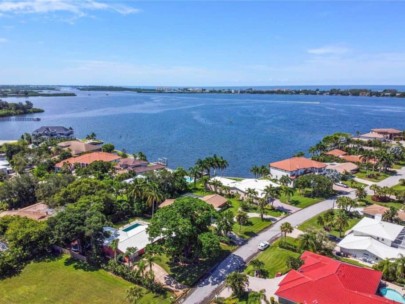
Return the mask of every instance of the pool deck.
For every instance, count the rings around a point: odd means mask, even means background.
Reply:
[[[394,290],[398,292],[402,295],[404,296],[405,292],[405,288],[395,284],[389,282],[383,281],[387,286],[389,288]]]

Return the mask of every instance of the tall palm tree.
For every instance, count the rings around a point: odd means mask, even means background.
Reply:
[[[396,273],[397,278],[403,279],[404,277],[405,279],[405,256],[401,254],[400,253],[400,257],[395,261]]]
[[[223,186],[222,182],[216,179],[212,180],[208,183],[214,188],[214,192],[216,193],[218,192],[218,188],[221,188]]]
[[[119,239],[115,239],[111,242],[110,247],[113,250],[114,254],[114,260],[117,261],[117,253],[118,249]]]
[[[295,191],[293,188],[287,186],[283,186],[281,189],[282,192],[287,199],[287,202],[290,203],[290,200],[293,195],[294,195]]]
[[[259,167],[255,165],[250,169],[250,171],[254,176],[256,179],[259,173]]]
[[[249,204],[253,204],[253,203],[255,199],[256,197],[257,199],[258,192],[254,189],[252,188],[248,188],[246,191],[247,201],[248,199]]]
[[[201,168],[197,167],[199,166],[195,166],[190,168],[189,169],[188,174],[193,178],[194,188],[196,187],[197,180],[201,175]]]
[[[268,203],[268,201],[264,198],[260,198],[258,201],[258,207],[261,219],[263,222],[264,218],[265,208]]]
[[[249,284],[249,280],[246,274],[237,272],[232,272],[227,276],[225,281],[225,285],[231,289],[234,295],[238,297],[242,295],[245,291],[245,289]]]
[[[158,186],[153,182],[148,182],[144,193],[147,204],[151,207],[152,207],[152,217],[154,214],[155,206],[156,202],[161,202],[164,198],[163,194],[160,190]]]
[[[334,224],[336,228],[337,228],[339,232],[339,236],[342,237],[342,233],[347,226],[348,228],[349,223],[349,219],[347,215],[347,213],[342,210],[338,210],[335,214],[334,220]]]
[[[288,233],[292,233],[294,229],[290,223],[289,222],[285,222],[280,226],[280,230],[283,234],[283,235],[284,241]]]
[[[246,225],[248,222],[249,218],[247,214],[247,213],[240,211],[239,211],[236,216],[236,221],[239,225],[239,233],[241,230],[242,225]]]
[[[128,247],[125,253],[124,252],[125,257],[129,258],[128,259],[128,263],[130,268],[132,265],[132,259],[134,254],[138,252],[138,249],[135,247]]]
[[[281,188],[279,187],[274,187],[271,185],[269,185],[265,187],[263,191],[264,195],[265,198],[273,204],[274,200],[279,198],[281,193]]]
[[[142,276],[142,277],[144,276],[144,272],[146,268],[146,264],[144,260],[143,259],[141,260],[136,264],[137,266],[137,276]]]
[[[150,253],[146,253],[148,254],[145,254],[144,258],[147,263],[149,267],[149,272],[152,272],[153,263],[159,260],[159,257],[156,256]]]
[[[280,183],[284,186],[289,186],[292,180],[288,175],[283,175],[280,179]]]
[[[358,200],[364,200],[367,196],[367,192],[364,187],[357,187],[356,190],[356,196]]]
[[[318,250],[318,246],[316,232],[311,230],[312,231],[308,231],[305,233],[300,235],[299,237],[300,245],[300,249],[303,250],[308,250],[313,252],[317,252]]]

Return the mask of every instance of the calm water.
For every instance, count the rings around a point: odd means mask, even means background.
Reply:
[[[357,131],[364,132],[376,127],[390,127],[405,129],[405,99],[385,98],[314,96],[238,95],[212,95],[111,93],[95,92],[79,92],[79,97],[29,98],[36,106],[45,109],[45,113],[33,115],[42,118],[41,122],[0,122],[0,139],[15,139],[25,132],[31,132],[42,125],[61,125],[74,127],[77,137],[82,137],[94,131],[98,137],[114,144],[119,149],[125,148],[127,152],[144,151],[151,161],[163,156],[168,158],[170,167],[182,166],[188,168],[193,165],[196,159],[216,153],[229,161],[230,167],[225,173],[229,175],[240,176],[250,176],[249,169],[254,165],[260,165],[291,156],[299,151],[307,151],[309,147],[326,135],[338,131],[353,133]]]

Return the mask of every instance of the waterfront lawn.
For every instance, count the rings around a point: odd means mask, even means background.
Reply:
[[[260,253],[256,258],[264,263],[264,275],[268,278],[274,278],[278,272],[284,274],[290,270],[286,263],[288,258],[292,257],[296,258],[300,256],[300,253],[295,252],[278,247],[278,245],[281,240],[277,240],[268,248]],[[255,274],[253,268],[249,263],[246,269],[245,268],[245,273],[251,275]],[[288,236],[285,241],[294,245],[298,246],[298,241]]]
[[[165,254],[160,254],[157,259],[155,263],[161,266],[165,271],[179,282],[187,286],[191,287],[205,274],[213,267],[227,256],[234,250],[236,249],[236,246],[226,245],[228,244],[221,243],[221,251],[217,258],[213,259],[201,260],[193,264],[180,264],[172,262],[170,257]]]
[[[290,199],[288,203],[287,197],[283,194],[281,195],[280,200],[281,202],[289,204],[299,208],[305,208],[324,200],[324,198],[314,197],[310,197],[306,194],[301,194],[296,191],[296,192],[292,197],[291,195]]]
[[[306,221],[300,225],[298,227],[299,230],[304,231],[308,230],[309,228],[322,229],[323,229],[323,227],[317,223],[317,219],[319,216],[323,216],[326,212],[324,212]],[[344,235],[344,232],[349,230],[361,220],[361,218],[350,217],[348,222],[349,224],[345,231],[341,234]],[[328,231],[328,233],[333,235],[337,237],[340,237],[339,231],[334,229],[330,230],[332,231]]]
[[[355,173],[355,176],[361,179],[362,179],[374,182],[379,182],[385,179],[394,174],[395,174],[395,172],[389,173],[385,172],[371,171],[364,171],[360,170],[359,172]]]
[[[257,235],[259,232],[268,227],[273,223],[269,220],[265,219],[262,221],[260,217],[251,217],[253,218],[249,218],[249,221],[247,225],[242,225],[240,228],[239,224],[235,223],[233,226],[233,232],[239,236],[243,238],[248,239],[252,237]]]
[[[1,303],[26,304],[24,303],[37,304],[78,303],[115,304],[126,303],[126,293],[128,288],[135,285],[100,269],[95,269],[89,268],[87,264],[80,263],[71,259],[67,256],[49,258],[47,261],[33,262],[27,265],[19,275],[9,278],[0,281]],[[138,302],[143,304],[152,303],[170,303],[169,299],[158,297],[144,289],[144,297]]]

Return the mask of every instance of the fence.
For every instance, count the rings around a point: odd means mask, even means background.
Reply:
[[[60,254],[65,254],[69,255],[74,259],[82,261],[87,262],[87,258],[84,256],[80,254],[79,254],[67,249],[54,245],[52,249]]]

